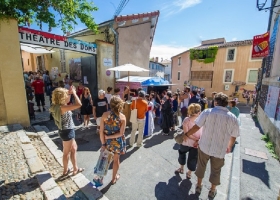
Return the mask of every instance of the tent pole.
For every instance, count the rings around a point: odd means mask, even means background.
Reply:
[[[128,86],[129,90],[128,95],[128,99],[130,99],[130,80],[129,75],[130,77],[130,72],[128,70]]]

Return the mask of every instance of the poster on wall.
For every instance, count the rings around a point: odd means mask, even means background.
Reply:
[[[280,130],[280,91],[279,89],[279,93],[277,105],[275,117],[276,121],[275,122],[276,127]]]
[[[52,67],[50,72],[50,76],[51,80],[55,80],[58,76],[59,72],[58,74],[58,67]]]
[[[69,61],[69,65],[70,79],[74,81],[75,82],[80,82],[82,78],[81,65],[81,59],[79,58],[75,58],[77,59],[72,59]]]
[[[265,112],[272,122],[274,122],[276,111],[277,104],[278,102],[279,94],[279,90],[280,88],[272,86],[269,86],[267,96],[267,98],[264,111],[266,111]]]
[[[253,37],[252,55],[252,58],[261,58],[267,56],[269,53],[269,32],[264,33],[266,34],[258,35]]]

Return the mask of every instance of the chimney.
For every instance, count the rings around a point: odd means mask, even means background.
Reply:
[[[158,62],[158,57],[156,57],[155,62]]]

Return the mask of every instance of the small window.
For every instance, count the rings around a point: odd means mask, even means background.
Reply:
[[[228,49],[227,60],[228,61],[234,61],[235,55],[235,49]]]
[[[225,83],[229,83],[233,82],[234,70],[230,69],[224,71],[224,75],[223,82]]]
[[[181,65],[181,57],[179,57],[178,60],[178,65]]]
[[[180,80],[180,72],[178,72],[178,80]]]
[[[152,69],[154,69],[154,64],[152,64]]]
[[[251,83],[257,83],[258,75],[258,70],[249,70],[248,79],[248,81],[246,82]]]

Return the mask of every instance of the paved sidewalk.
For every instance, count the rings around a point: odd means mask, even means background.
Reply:
[[[240,199],[245,200],[275,200],[277,199],[280,187],[280,162],[274,159],[271,155],[268,150],[265,146],[265,142],[261,138],[263,134],[253,120],[250,114],[241,114],[242,125],[241,128],[241,135],[240,139],[241,143],[240,148],[240,178],[241,184],[240,195]],[[255,150],[266,153],[268,159],[264,159],[248,155],[245,154],[245,148]]]

